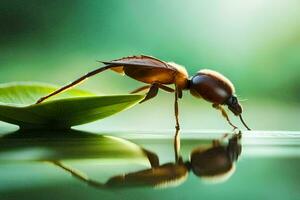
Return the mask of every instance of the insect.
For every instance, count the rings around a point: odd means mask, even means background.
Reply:
[[[147,84],[131,92],[132,93],[137,93],[148,89],[148,92],[144,99],[139,103],[141,103],[153,98],[157,95],[159,89],[175,94],[175,98],[174,107],[176,124],[175,129],[180,130],[179,120],[178,103],[178,99],[182,98],[182,94],[183,90],[189,90],[192,95],[198,98],[202,98],[207,101],[212,103],[213,107],[221,112],[222,115],[233,128],[238,128],[230,120],[223,106],[228,106],[229,110],[232,111],[235,116],[238,116],[245,127],[250,130],[244,121],[241,114],[243,110],[236,96],[234,87],[230,80],[216,71],[205,69],[198,71],[195,75],[190,78],[185,68],[182,66],[172,62],[166,62],[150,56],[142,55],[138,56],[131,56],[109,61],[98,61],[104,64],[104,66],[94,70],[77,79],[69,84],[39,99],[36,103],[40,103],[51,97],[69,89],[81,83],[90,77],[100,73],[109,69],[121,74],[126,75],[134,79]],[[168,86],[172,84],[176,85],[174,89]]]

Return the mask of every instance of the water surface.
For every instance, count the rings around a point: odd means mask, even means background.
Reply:
[[[300,195],[299,187],[300,147],[300,132],[246,132],[241,135],[219,131],[182,131],[180,147],[174,148],[174,135],[173,131],[151,132],[115,132],[95,133],[74,131],[54,131],[21,132],[3,133],[0,139],[0,199],[142,199],[193,199],[198,198],[221,199],[297,199]]]

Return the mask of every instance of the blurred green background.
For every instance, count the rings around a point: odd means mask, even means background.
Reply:
[[[296,0],[203,1],[191,0],[182,1],[178,0],[125,0],[87,0],[83,1],[75,0],[64,1],[54,0],[49,1],[41,0],[1,0],[0,5],[0,82],[23,81],[41,81],[62,85],[98,66],[96,60],[108,60],[134,54],[148,54],[167,61],[173,61],[185,66],[191,75],[203,68],[214,69],[224,74],[234,83],[239,97],[244,101],[245,117],[252,129],[277,130],[300,130],[300,107],[299,109],[300,90],[300,1]],[[174,128],[173,95],[162,94],[150,103],[139,106],[113,117],[87,126],[98,129],[141,129]],[[182,129],[209,129],[230,128],[217,112],[213,110],[209,104],[194,98],[186,93],[180,104]],[[126,93],[142,84],[112,72],[106,72],[86,82],[81,87],[107,94]]]

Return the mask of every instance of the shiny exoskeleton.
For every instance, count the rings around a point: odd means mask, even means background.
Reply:
[[[241,117],[242,109],[235,94],[235,90],[233,84],[224,76],[218,72],[206,69],[200,70],[197,74],[190,78],[185,68],[175,63],[162,61],[156,58],[149,56],[142,55],[140,56],[132,56],[110,61],[100,61],[106,65],[90,72],[69,84],[38,100],[37,103],[40,103],[50,97],[60,93],[82,82],[88,78],[106,70],[110,69],[118,73],[126,75],[134,79],[147,84],[131,92],[134,93],[149,89],[148,93],[141,103],[150,99],[156,96],[159,89],[175,93],[175,104],[174,104],[176,123],[176,129],[179,130],[178,109],[178,98],[182,98],[182,90],[189,90],[193,96],[200,98],[212,103],[214,108],[218,109],[232,127],[237,128],[236,126],[231,123],[226,112],[221,105],[227,105],[230,110],[237,116],[239,116],[242,122],[248,130],[250,130]],[[175,84],[175,89],[171,88],[166,85]]]

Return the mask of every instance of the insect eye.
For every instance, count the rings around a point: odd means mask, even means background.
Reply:
[[[237,104],[238,102],[238,101],[236,96],[232,96],[232,102],[233,104]]]
[[[228,98],[228,99],[225,103],[225,104],[230,105],[236,105],[238,102],[237,97],[233,95],[232,96]]]

